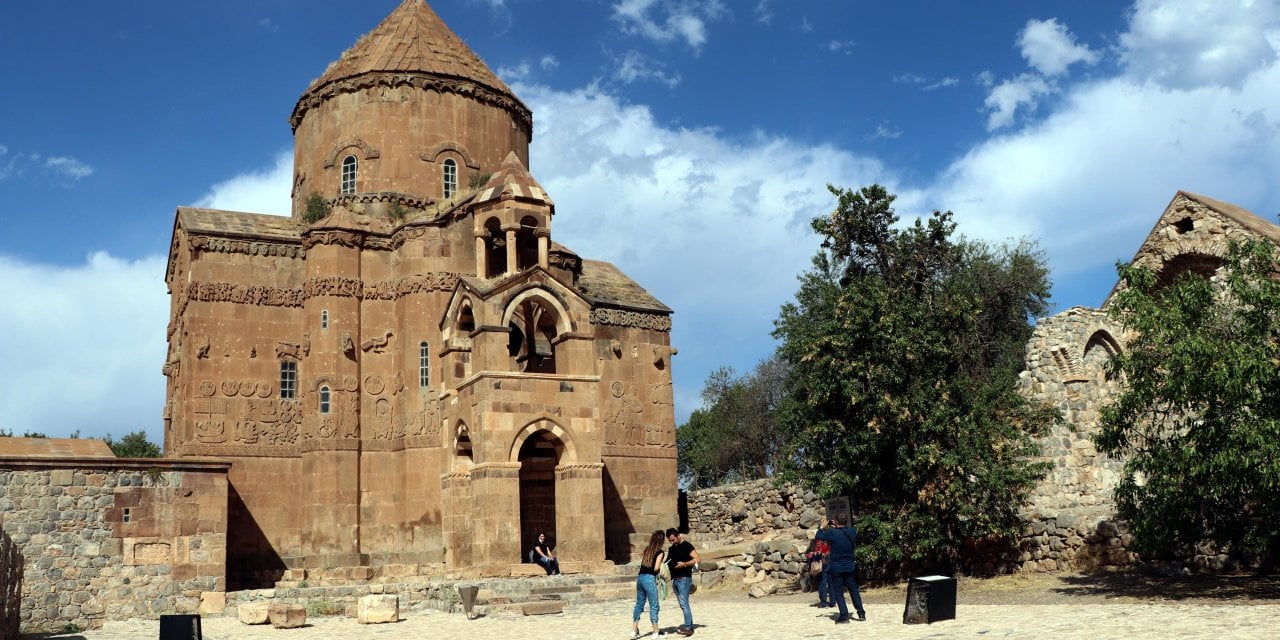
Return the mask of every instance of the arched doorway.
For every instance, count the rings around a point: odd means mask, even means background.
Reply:
[[[521,537],[522,558],[527,561],[527,555],[536,540],[538,533],[546,533],[552,545],[558,545],[556,521],[556,483],[555,470],[564,452],[564,443],[550,431],[538,430],[531,434],[521,445],[518,456],[520,464],[519,477]]]

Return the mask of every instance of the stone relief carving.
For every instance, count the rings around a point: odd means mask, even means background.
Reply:
[[[606,399],[603,415],[603,420],[605,427],[605,445],[643,446],[646,444],[646,436],[642,423],[644,410],[643,405],[636,401],[634,389],[628,389],[620,380],[610,384],[610,397]]]
[[[356,439],[360,437],[359,412],[359,394],[351,393],[345,394],[341,409],[339,428],[344,439]],[[348,391],[354,392],[355,388]]]
[[[192,283],[188,290],[186,298],[188,301],[211,302],[225,302],[266,306],[293,307],[301,307],[303,302],[302,291],[297,289],[287,289],[262,285],[244,285],[220,282]],[[185,305],[178,312],[185,312]]]
[[[350,333],[344,331],[342,338],[342,352],[350,358],[354,359],[356,352],[355,345]]]
[[[275,346],[275,357],[278,359],[284,356],[288,356],[296,360],[301,360],[301,347],[298,343],[286,342],[280,341]]]
[[[393,332],[390,330],[386,330],[383,335],[366,340],[361,343],[361,349],[366,352],[384,353],[390,342],[393,337]]]
[[[381,397],[375,404],[375,419],[373,439],[378,440],[391,439],[395,434],[390,400]]]
[[[302,247],[307,250],[320,245],[335,245],[350,248],[357,248],[361,246],[363,239],[362,234],[341,230],[316,230],[312,229],[305,233],[302,238]]]
[[[301,258],[304,254],[301,246],[294,243],[274,243],[255,241],[235,240],[223,238],[202,236],[191,236],[191,245],[194,250],[217,253],[237,253],[255,256],[272,257]]]
[[[660,331],[671,331],[671,317],[665,314],[649,313],[615,309],[604,309],[598,308],[592,310],[590,316],[590,323],[597,324],[628,327]]]
[[[364,383],[364,388],[367,393],[374,396],[380,395],[385,389],[384,382],[380,376],[372,375],[365,378]]]
[[[202,335],[197,337],[196,343],[197,347],[196,356],[199,359],[207,359],[210,347],[209,337],[206,335]]]

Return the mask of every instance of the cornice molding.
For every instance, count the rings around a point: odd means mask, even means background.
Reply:
[[[307,111],[311,110],[330,98],[338,95],[357,92],[373,88],[411,86],[420,90],[454,94],[474,99],[478,101],[507,111],[528,136],[532,137],[532,115],[529,109],[511,95],[468,80],[426,73],[384,72],[371,72],[340,79],[309,91],[300,98],[290,118],[291,128],[295,133]]]

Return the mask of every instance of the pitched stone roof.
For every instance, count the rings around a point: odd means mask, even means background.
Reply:
[[[1178,193],[1202,204],[1230,219],[1244,227],[1275,242],[1280,243],[1280,226],[1270,222],[1239,206],[1181,190]]]
[[[309,86],[304,95],[335,81],[372,72],[426,73],[469,80],[514,97],[511,91],[452,30],[448,28],[424,0],[404,0],[400,6],[370,32],[362,37]]]
[[[554,214],[554,203],[546,192],[527,170],[513,151],[508,154],[501,166],[480,189],[472,201],[474,205],[491,201],[511,198],[528,201],[541,202],[551,207]]]
[[[190,207],[179,207],[177,211],[177,224],[190,233],[205,233],[223,236],[234,236],[250,238],[297,242],[300,238],[300,225],[290,217],[282,216]]]
[[[671,309],[659,301],[633,280],[611,263],[595,260],[583,259],[582,264],[582,272],[576,285],[580,293],[595,305],[614,306],[637,310],[671,313]]]
[[[104,441],[91,438],[81,439],[0,437],[0,457],[85,458],[115,458],[114,454]]]

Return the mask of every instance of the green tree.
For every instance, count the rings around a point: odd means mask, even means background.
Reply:
[[[159,446],[149,441],[145,432],[141,430],[127,434],[117,442],[109,435],[103,439],[117,457],[124,458],[157,458],[162,457],[162,452]]]
[[[10,429],[0,429],[0,437],[12,437],[35,438],[49,438],[46,434],[28,431],[24,432],[19,436],[15,436],[14,432]]]
[[[722,368],[709,375],[702,393],[704,407],[694,411],[687,422],[677,430],[678,467],[681,478],[689,487],[697,488],[770,476],[778,469],[784,436],[776,426],[776,410],[783,397],[787,365],[775,356],[758,363],[753,373],[739,378],[735,376],[732,368]]]
[[[1231,245],[1223,277],[1213,280],[1187,272],[1171,282],[1140,266],[1117,265],[1122,285],[1112,302],[1111,313],[1136,335],[1111,363],[1111,374],[1122,376],[1125,391],[1102,412],[1102,428],[1095,438],[1099,450],[1124,458],[1125,470],[1115,494],[1120,515],[1131,524],[1136,549],[1160,556],[1208,539],[1245,555],[1269,550],[1274,558],[1280,550],[1280,389],[1280,281],[1276,281],[1277,248],[1268,241],[1258,240]]]
[[[1048,311],[1049,282],[1042,254],[1031,241],[996,246],[955,237],[951,212],[938,213],[904,228],[895,228],[894,196],[877,184],[857,191],[828,187],[839,201],[834,212],[811,223],[824,240],[810,271],[802,274],[795,302],[784,305],[774,331],[791,373],[779,421],[787,436],[786,473],[826,496],[849,495],[865,543],[859,548],[862,559],[875,565],[905,561],[955,562],[964,540],[1013,533],[1021,526],[1017,511],[1048,466],[1032,460],[1040,452],[1035,438],[1058,418],[1050,408],[1033,405],[1017,392],[1016,383],[1032,328],[1028,319]]]

